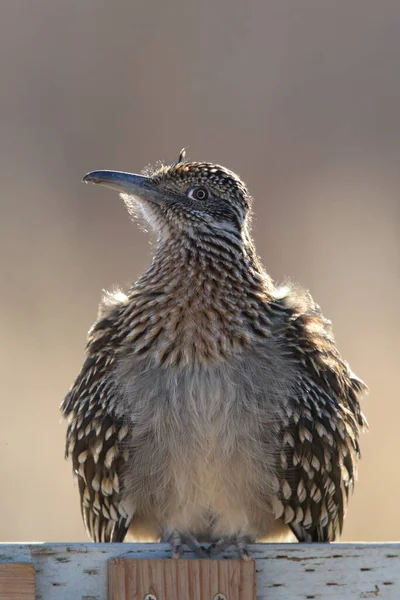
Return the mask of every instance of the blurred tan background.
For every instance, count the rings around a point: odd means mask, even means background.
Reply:
[[[400,6],[399,0],[235,0],[171,1],[47,0],[2,0],[0,29],[1,211],[0,234],[1,268],[0,323],[1,334],[0,501],[0,540],[86,541],[69,464],[63,460],[65,427],[60,422],[59,405],[82,364],[86,332],[95,317],[102,288],[128,284],[142,272],[152,256],[148,237],[130,222],[122,202],[112,191],[79,184],[88,170],[107,168],[136,171],[159,159],[173,162],[184,145],[191,159],[217,161],[241,174],[255,198],[254,232],[258,250],[269,272],[278,280],[288,275],[310,289],[333,323],[339,347],[357,374],[368,382],[372,393],[363,403],[372,431],[362,439],[363,456],[358,483],[346,523],[343,540],[400,540],[399,497],[399,377],[400,119]]]

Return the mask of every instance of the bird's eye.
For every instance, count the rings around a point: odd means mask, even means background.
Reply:
[[[188,197],[196,200],[204,200],[208,198],[208,192],[206,188],[202,187],[195,187],[190,190],[188,194]]]

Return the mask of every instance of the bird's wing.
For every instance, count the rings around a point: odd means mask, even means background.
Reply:
[[[274,505],[274,511],[277,518],[282,518],[290,527],[299,541],[333,541],[341,532],[349,494],[353,487],[356,475],[356,467],[360,454],[358,437],[361,429],[368,425],[361,411],[358,398],[367,389],[364,383],[353,374],[336,349],[330,324],[308,294],[303,294],[300,299],[288,299],[285,309],[289,309],[285,338],[299,364],[298,374],[291,396],[285,409],[285,421],[281,435],[281,447]]]
[[[98,321],[89,333],[87,349],[87,358],[80,373],[62,405],[62,413],[69,421],[67,433],[66,456],[72,459],[74,472],[77,478],[79,487],[83,520],[89,536],[96,542],[119,542],[123,541],[132,518],[121,503],[123,481],[121,475],[124,465],[127,460],[127,440],[129,429],[122,419],[117,416],[113,407],[118,393],[111,380],[107,376],[114,361],[113,324],[109,316],[105,316]]]

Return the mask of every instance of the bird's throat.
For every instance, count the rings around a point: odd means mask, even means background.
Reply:
[[[127,308],[130,325],[125,342],[131,344],[133,352],[150,354],[158,363],[192,364],[191,361],[207,362],[239,352],[249,344],[252,330],[261,327],[256,317],[268,299],[268,277],[250,269],[246,255],[237,248],[230,247],[219,240],[204,241],[200,244],[168,244],[158,249],[151,265],[130,291]]]

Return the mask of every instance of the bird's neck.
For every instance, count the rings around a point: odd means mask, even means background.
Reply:
[[[161,364],[177,364],[184,365],[209,363],[234,353],[241,352],[250,342],[253,335],[269,335],[270,321],[265,308],[272,295],[272,283],[259,264],[251,245],[229,244],[224,239],[204,238],[194,240],[169,240],[158,247],[150,267],[130,289],[128,306],[130,329],[127,339],[127,343],[135,342],[132,351],[148,355]]]
[[[259,262],[251,242],[226,236],[216,236],[210,234],[192,239],[171,237],[158,245],[151,264],[139,280],[133,285],[132,292],[136,295],[155,294],[159,292],[181,300],[184,293],[202,302],[208,303],[210,293],[214,298],[233,296],[238,300],[243,296],[255,294],[268,300],[272,293],[273,283]]]

